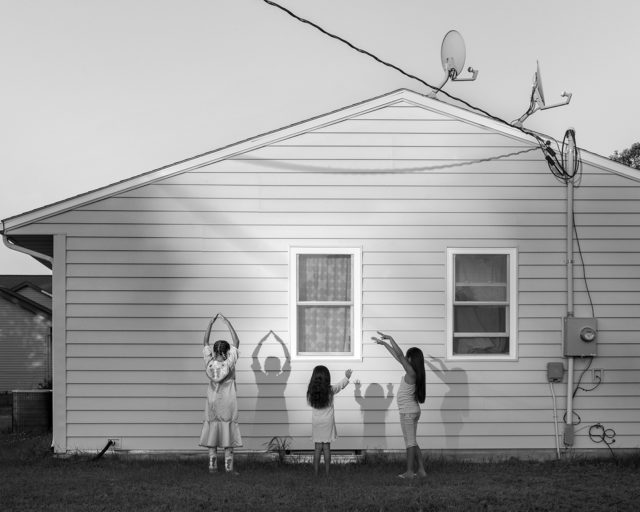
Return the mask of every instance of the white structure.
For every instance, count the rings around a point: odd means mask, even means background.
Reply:
[[[394,336],[402,347],[419,346],[427,357],[427,398],[418,432],[420,446],[428,450],[536,451],[553,453],[556,445],[547,362],[563,362],[563,319],[567,314],[567,187],[552,175],[535,141],[516,128],[406,90],[401,90],[3,221],[5,239],[53,263],[54,381],[54,440],[56,452],[102,449],[108,438],[119,438],[124,450],[197,451],[206,384],[201,357],[202,336],[210,318],[219,311],[231,319],[242,342],[237,376],[241,429],[246,449],[260,451],[273,436],[292,436],[292,449],[311,449],[307,383],[315,364],[327,364],[335,381],[350,367],[362,386],[352,385],[336,397],[337,449],[404,448],[393,397],[403,373],[383,349],[369,341],[378,329]],[[582,422],[575,427],[575,450],[607,449],[589,439],[588,426],[599,422],[617,432],[615,449],[637,449],[640,445],[640,187],[640,173],[583,150],[583,174],[574,191],[575,219],[594,311],[590,307],[577,243],[574,258],[575,317],[598,317],[597,354],[590,368],[600,370],[603,383],[591,392],[578,391],[572,405]],[[554,384],[561,418],[568,394],[566,371],[562,383]],[[575,384],[589,360],[575,358]],[[580,382],[583,388],[593,388],[591,369]]]

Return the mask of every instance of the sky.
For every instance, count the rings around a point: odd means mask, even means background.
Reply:
[[[236,142],[405,87],[426,95],[431,89],[327,36],[260,0],[0,0],[0,219],[5,219]],[[479,70],[477,81],[446,84],[445,90],[503,119],[515,120],[527,109],[537,60],[540,64],[547,104],[560,103],[564,91],[574,94],[569,105],[535,113],[523,125],[561,140],[566,129],[573,127],[579,147],[607,157],[640,141],[636,92],[639,84],[640,2],[633,0],[454,0],[277,0],[286,8],[428,83],[438,85],[444,77],[440,56],[442,39],[449,30],[458,30],[466,43],[466,65]],[[31,258],[0,245],[0,274],[48,273],[48,269]]]

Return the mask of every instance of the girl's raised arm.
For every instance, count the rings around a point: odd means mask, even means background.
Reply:
[[[391,355],[395,359],[399,362],[401,362],[400,358],[404,356],[400,351],[399,355],[394,348],[394,347],[384,341],[384,339],[389,339],[390,337],[386,335],[379,331],[377,332],[380,338],[376,337],[371,338],[375,343],[384,346],[388,350]]]
[[[213,325],[217,318],[218,318],[219,314],[215,314],[217,315],[212,319],[210,321],[204,336],[203,342],[203,346],[208,346],[209,344],[210,333]]]
[[[378,344],[383,345],[390,353],[403,367],[406,373],[411,379],[415,379],[415,371],[414,369],[406,358],[403,352],[392,337],[383,333],[378,331],[380,338],[373,337],[372,339]],[[388,344],[383,340],[389,340]]]
[[[222,314],[217,315],[224,321],[228,328],[231,335],[232,340],[232,344],[235,348],[239,348],[240,341],[238,336],[230,321]]]

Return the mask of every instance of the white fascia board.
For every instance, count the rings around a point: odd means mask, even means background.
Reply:
[[[614,161],[609,158],[581,149],[580,148],[580,153],[583,163],[587,163],[602,170],[636,181],[640,181],[640,170],[638,170]]]

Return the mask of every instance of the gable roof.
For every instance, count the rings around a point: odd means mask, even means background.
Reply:
[[[402,103],[424,108],[440,114],[485,128],[532,145],[537,145],[536,141],[522,130],[493,118],[405,89],[401,89],[303,121],[173,163],[151,171],[33,210],[2,220],[2,229],[0,233],[39,221],[43,219],[163,179],[224,160],[298,135],[385,107]],[[640,182],[640,172],[581,148],[582,162]],[[554,138],[541,134],[546,139]]]

